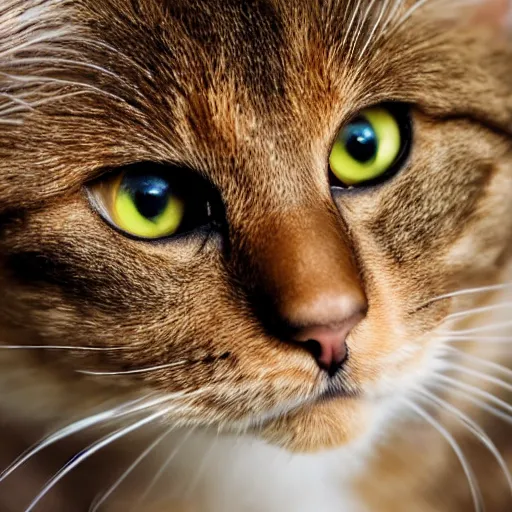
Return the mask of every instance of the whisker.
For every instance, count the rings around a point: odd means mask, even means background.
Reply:
[[[403,4],[403,0],[395,0],[395,1],[394,5],[384,23],[379,36],[380,37],[385,34],[386,31],[395,18],[400,8]]]
[[[403,15],[393,27],[393,34],[414,15],[413,14],[426,4],[430,2],[431,4],[433,0],[419,0],[414,4],[413,4],[409,10]]]
[[[361,0],[356,0],[357,4],[351,9],[353,9],[353,13],[347,26],[343,40],[341,44],[341,47],[346,47],[347,44],[352,33],[354,27],[354,23],[361,8]]]
[[[0,124],[10,125],[15,126],[21,126],[23,125],[23,121],[19,120],[8,119],[4,118],[0,118]]]
[[[356,56],[356,51],[360,41],[366,21],[372,7],[376,0],[371,0],[365,12],[360,16],[358,21],[355,27],[353,32],[348,50],[345,58],[348,63],[352,62]],[[361,9],[361,14],[362,12],[362,5],[360,1],[358,9]]]
[[[109,410],[88,417],[77,421],[67,426],[44,438],[31,448],[19,457],[4,470],[0,474],[0,483],[27,461],[41,451],[46,448],[65,438],[99,424],[141,412],[170,400],[192,395],[199,393],[187,391],[161,397],[145,402],[147,397],[145,397],[130,401]],[[140,406],[136,406],[143,402]]]
[[[370,0],[368,6],[366,10],[362,16],[357,26],[355,35],[354,35],[349,54],[347,61],[350,62],[355,55],[355,51],[358,45],[363,34],[363,29],[365,24],[368,19],[371,12],[375,4],[376,0]],[[360,52],[356,60],[359,60],[364,54],[363,52]],[[371,38],[367,39],[367,44],[371,42]],[[373,38],[373,32],[372,35]]]
[[[468,329],[455,331],[438,331],[439,334],[443,335],[460,334],[460,335],[477,334],[483,332],[498,330],[503,329],[508,327],[512,327],[512,321],[505,321],[503,322],[496,322],[498,323]]]
[[[475,316],[482,313],[491,312],[503,308],[512,308],[512,302],[504,302],[498,303],[493,305],[471,309],[469,310],[458,312],[447,315],[445,319],[450,320],[467,317],[468,316]]]
[[[6,468],[0,475],[0,483],[10,475],[29,459],[47,447],[62,439],[100,423],[122,416],[122,411],[129,409],[129,407],[146,399],[140,398],[135,400],[127,402],[110,410],[99,413],[77,421],[44,438],[31,448],[29,449]]]
[[[440,337],[436,339],[442,340],[448,343],[466,342],[479,343],[503,343],[512,342],[512,337],[508,336],[499,336],[477,337],[472,337],[463,335],[459,336],[454,335],[452,336],[445,337]]]
[[[512,414],[512,405],[486,391],[481,389],[476,386],[459,381],[458,380],[445,375],[437,374],[434,379],[447,383],[443,385],[445,386],[448,384],[452,386],[473,394],[480,396],[510,412]],[[512,416],[510,417],[512,420]]]
[[[1,56],[4,60],[10,55],[17,53],[27,48],[35,47],[39,43],[50,41],[54,41],[59,38],[68,34],[68,29],[57,29],[59,30],[46,31],[43,36],[36,37],[23,43],[17,44],[17,45],[2,51]]]
[[[42,489],[25,510],[25,512],[31,512],[38,504],[57,483],[76,467],[91,456],[110,444],[132,432],[136,431],[142,427],[151,423],[164,416],[174,408],[168,407],[142,419],[126,427],[121,428],[110,434],[104,437],[73,458],[64,466],[50,479],[47,482]]]
[[[0,350],[4,349],[17,350],[41,350],[45,349],[50,350],[82,351],[110,351],[129,350],[132,348],[127,346],[123,347],[91,347],[77,346],[55,345],[0,345]]]
[[[2,115],[10,115],[14,114],[27,112],[27,110],[32,110],[36,110],[36,107],[44,106],[50,104],[69,98],[81,96],[95,92],[88,89],[64,93],[48,95],[46,98],[34,101],[30,104],[30,109],[23,106],[14,106],[2,111]]]
[[[512,495],[512,477],[505,461],[494,443],[478,424],[457,408],[441,398],[426,390],[419,390],[418,392],[428,401],[437,405],[449,412],[459,419],[460,422],[465,425],[468,429],[491,453],[503,471]]]
[[[81,38],[66,38],[66,42],[69,39],[70,42],[76,42],[87,45],[91,47],[96,47],[108,50],[108,51],[113,53],[120,57],[127,63],[129,64],[132,69],[137,69],[150,79],[152,76],[151,71],[145,68],[138,63],[132,58],[118,49],[104,42],[97,40],[89,40],[85,38],[79,37]]]
[[[16,75],[0,72],[1,75],[14,82],[24,83],[24,84],[35,87],[36,85],[41,84],[41,87],[45,85],[50,85],[71,86],[97,93],[103,96],[108,97],[125,104],[130,108],[134,107],[128,104],[124,98],[93,85],[86,82],[82,82],[46,76],[42,73],[48,73],[52,71],[52,69],[41,69],[37,75]],[[35,95],[37,91],[30,91],[30,94]]]
[[[381,9],[378,17],[369,35],[365,44],[359,54],[359,58],[360,60],[365,56],[366,52],[370,46],[370,45],[374,43],[374,36],[377,42],[379,38],[375,36],[376,32],[381,24],[385,13],[387,10],[390,0],[384,0],[382,3]],[[370,6],[373,7],[373,5]]]
[[[483,360],[480,358],[466,353],[461,350],[454,347],[443,347],[447,350],[458,357],[468,360],[487,368],[492,369],[499,372],[512,378],[512,370],[500,364],[491,361]]]
[[[142,66],[133,59],[118,49],[110,45],[99,40],[89,39],[83,36],[76,37],[70,33],[69,29],[59,29],[52,32],[45,31],[44,35],[33,38],[25,42],[8,48],[0,52],[0,56],[5,60],[9,55],[14,55],[24,50],[29,50],[34,54],[57,52],[60,54],[82,55],[81,51],[69,45],[77,45],[86,46],[90,48],[100,48],[114,54],[119,57],[133,68],[137,69],[147,76],[151,77],[150,71]]]
[[[181,441],[177,444],[170,454],[163,463],[158,471],[149,483],[146,489],[139,499],[136,504],[136,508],[140,507],[148,497],[153,489],[164,473],[186,442],[197,428],[197,425],[189,429],[183,437]]]
[[[85,61],[78,61],[55,57],[47,57],[43,56],[41,57],[25,57],[17,59],[13,59],[9,61],[9,66],[22,66],[32,64],[48,63],[53,64],[73,65],[74,66],[81,67],[93,70],[114,78],[122,82],[125,82],[119,75],[101,66]]]
[[[453,436],[444,426],[425,410],[420,406],[411,400],[404,397],[403,400],[413,411],[428,423],[450,444],[460,463],[466,476],[469,486],[475,510],[475,512],[484,512],[485,510],[483,500],[478,482],[472,468],[459,445]]]
[[[184,493],[186,499],[190,497],[193,493],[199,482],[206,468],[208,462],[213,453],[215,446],[219,439],[220,431],[220,426],[217,430],[216,436],[208,449],[204,454],[201,462],[195,473],[194,478],[190,482]]]
[[[479,378],[485,381],[496,385],[508,391],[512,392],[512,385],[501,379],[471,368],[466,368],[465,366],[454,363],[448,362],[447,367],[455,370],[459,372]]]
[[[471,393],[479,394],[475,391],[466,391],[462,388],[454,388],[453,382],[450,386],[440,383],[435,382],[430,384],[430,385],[440,389],[440,390],[459,394],[466,400],[470,402],[494,416],[502,420],[507,423],[512,425],[512,416],[478,398]],[[489,400],[492,398],[485,397]]]
[[[174,362],[146,368],[141,368],[132,370],[120,371],[99,371],[77,370],[77,372],[87,375],[96,376],[111,376],[128,375],[144,373],[156,371],[168,368],[171,368],[184,365],[190,362],[188,360],[182,360]]]
[[[495,285],[485,286],[460,290],[453,292],[437,296],[425,302],[422,306],[426,306],[435,302],[455,297],[497,291],[507,290],[512,288],[512,283],[508,282]]]
[[[7,99],[10,102],[24,107],[28,110],[32,109],[32,106],[27,102],[22,99],[23,95],[21,95],[15,96],[10,94],[4,93],[0,93],[0,97]],[[0,110],[0,115],[3,115],[3,110]]]
[[[427,5],[431,7],[439,3],[446,4],[446,0],[419,0],[414,4],[410,8],[398,21],[392,28],[388,36],[388,38],[392,36],[404,26],[406,22],[410,20],[415,13],[421,8]],[[469,0],[450,0],[450,3],[453,4],[457,3],[457,1],[464,5]]]
[[[88,93],[90,91],[84,90],[86,91],[77,91],[66,93],[61,94],[49,97],[32,103],[29,110],[33,110],[37,107],[42,106],[65,99],[72,97],[80,96]],[[23,106],[15,106],[2,111],[2,115],[9,115],[13,114],[26,112],[27,108]]]
[[[132,472],[166,437],[168,437],[175,427],[172,426],[168,429],[149,445],[134,461],[122,474],[117,480],[90,509],[89,512],[96,512],[108,499]]]

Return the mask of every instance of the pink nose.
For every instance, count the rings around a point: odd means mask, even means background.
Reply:
[[[345,361],[348,353],[346,342],[347,337],[351,331],[365,316],[361,313],[356,313],[344,321],[330,325],[317,325],[303,328],[298,331],[294,337],[294,341],[304,344],[315,357],[320,367],[326,370],[332,375],[340,368]]]

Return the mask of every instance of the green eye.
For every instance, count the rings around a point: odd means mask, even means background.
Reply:
[[[128,175],[124,176],[114,197],[112,217],[114,222],[124,231],[137,237],[153,239],[172,235],[178,230],[184,216],[184,201],[173,192],[168,181],[157,175]]]
[[[212,189],[198,177],[176,169],[166,169],[163,165],[141,163],[132,166],[123,172],[108,176],[92,184],[90,188],[93,203],[105,219],[124,233],[140,239],[158,239],[192,231],[200,227],[212,224],[213,205],[217,213],[217,200]]]
[[[353,186],[374,180],[382,176],[393,166],[403,149],[402,131],[398,119],[387,109],[382,107],[363,110],[358,117],[353,120],[342,129],[335,143],[330,156],[330,168],[335,177],[345,186]]]

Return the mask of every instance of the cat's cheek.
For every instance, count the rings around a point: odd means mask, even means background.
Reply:
[[[358,399],[345,397],[319,403],[304,408],[284,417],[279,418],[268,424],[264,430],[259,435],[271,444],[280,446],[289,451],[301,453],[309,453],[332,449],[355,442],[368,433],[372,423],[372,410],[368,403]]]

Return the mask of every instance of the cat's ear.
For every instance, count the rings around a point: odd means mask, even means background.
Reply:
[[[487,26],[492,29],[512,33],[512,0],[471,0],[471,4],[474,4],[475,10],[470,20],[475,24]]]

